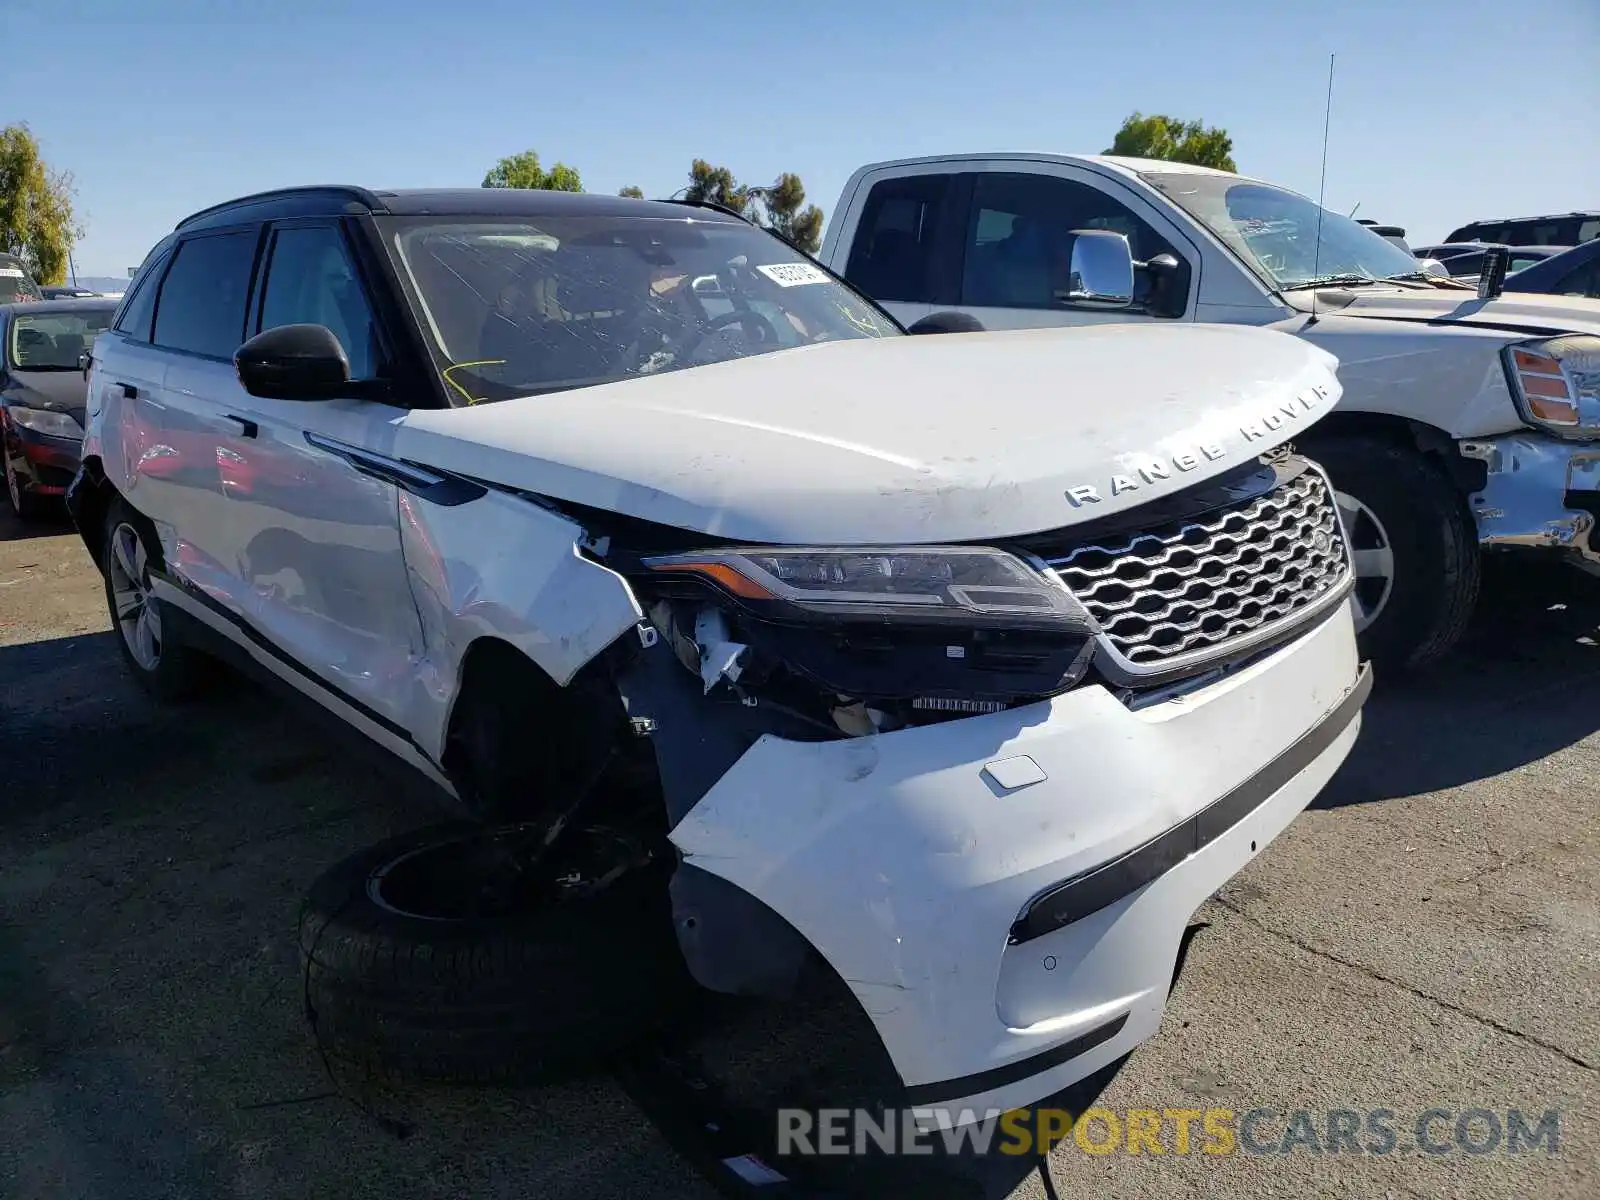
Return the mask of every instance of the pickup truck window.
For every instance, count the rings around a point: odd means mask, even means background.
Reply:
[[[1276,288],[1294,288],[1333,278],[1345,283],[1365,278],[1375,280],[1414,275],[1420,270],[1416,259],[1355,220],[1320,208],[1307,198],[1278,187],[1224,175],[1152,171],[1142,173],[1144,179],[1209,230]]]
[[[869,191],[849,254],[845,274],[850,281],[878,301],[934,303],[930,271],[936,233],[951,201],[950,190],[957,176],[949,174],[898,177],[875,184]]]
[[[468,404],[568,390],[833,340],[901,336],[903,331],[880,309],[782,241],[742,221],[574,216],[479,220],[440,216],[382,219],[382,226],[453,401]]]
[[[1147,224],[1112,195],[1089,185],[1049,175],[995,172],[976,175],[967,233],[961,303],[971,306],[1059,308],[1055,295],[1067,286],[1073,230],[1087,229],[1107,230],[1126,234],[1135,260],[1145,260],[1175,250]]]

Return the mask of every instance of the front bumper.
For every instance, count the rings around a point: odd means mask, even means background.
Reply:
[[[1470,498],[1482,546],[1533,547],[1567,551],[1581,562],[1600,565],[1600,448],[1600,443],[1561,440],[1528,430],[1489,439],[1467,439],[1458,444],[1462,455],[1485,462],[1487,474],[1483,489]]]
[[[13,469],[31,492],[44,495],[63,495],[78,469],[81,452],[81,439],[56,437],[37,433],[11,424],[5,452],[10,456]]]
[[[783,917],[829,961],[873,1022],[914,1103],[957,1122],[959,1110],[1007,1109],[1030,1104],[1098,1070],[1153,1034],[1159,1026],[1184,930],[1194,911],[1275,837],[1327,782],[1354,742],[1369,678],[1358,666],[1351,612],[1343,606],[1319,626],[1234,676],[1159,704],[1133,711],[1101,686],[1087,686],[1032,706],[874,737],[810,743],[763,736],[701,799],[672,832],[685,861],[737,885]]]

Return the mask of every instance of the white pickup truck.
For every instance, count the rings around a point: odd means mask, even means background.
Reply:
[[[1243,176],[1166,161],[1040,154],[973,154],[888,162],[862,167],[847,182],[818,258],[908,324],[953,309],[991,329],[1139,321],[1249,324],[1296,333],[1338,356],[1343,396],[1336,410],[1296,443],[1329,468],[1357,561],[1356,616],[1364,653],[1382,668],[1416,667],[1443,654],[1459,636],[1475,606],[1482,548],[1539,547],[1600,573],[1600,302],[1570,297],[1489,294],[1423,273],[1417,260],[1365,227],[1288,190]],[[1085,229],[1122,234],[1133,263],[1127,295],[1084,294],[1069,277],[1071,247]],[[1127,400],[1066,377],[1059,386],[1063,405],[1114,405]],[[1113,482],[1118,492],[1147,486],[1132,469]],[[1263,418],[1257,440],[1270,442],[1281,419]]]

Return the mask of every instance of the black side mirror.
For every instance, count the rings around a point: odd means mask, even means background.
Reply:
[[[240,382],[250,394],[263,398],[308,401],[353,395],[347,355],[335,334],[325,326],[312,324],[293,324],[266,330],[249,339],[235,352],[234,361]]]
[[[947,310],[927,315],[910,326],[907,331],[910,334],[959,333],[984,331],[982,324],[975,318],[968,314],[951,310]]]
[[[1478,298],[1483,299],[1494,299],[1502,294],[1511,256],[1511,248],[1504,246],[1493,246],[1484,252],[1478,282]]]

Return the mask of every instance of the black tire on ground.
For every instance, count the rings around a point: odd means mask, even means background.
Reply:
[[[324,1054],[380,1078],[473,1084],[530,1082],[593,1069],[677,1016],[693,989],[673,932],[665,868],[653,864],[623,876],[595,895],[495,915],[436,918],[398,911],[374,882],[419,851],[453,842],[469,846],[496,833],[476,822],[457,822],[396,837],[349,857],[317,879],[302,907],[299,925],[308,1018]]]
[[[199,695],[214,679],[216,662],[170,635],[170,621],[162,621],[163,603],[150,593],[149,569],[163,569],[162,551],[149,521],[119,497],[106,508],[101,566],[108,611],[120,652],[130,672],[145,690],[162,702],[177,703]],[[142,634],[137,631],[139,606],[148,606],[154,637],[141,643]]]
[[[1360,638],[1361,651],[1380,672],[1400,673],[1425,666],[1446,654],[1462,636],[1474,612],[1481,582],[1481,563],[1475,524],[1464,497],[1440,468],[1424,454],[1379,439],[1353,436],[1306,442],[1306,453],[1324,465],[1337,491],[1354,497],[1380,521],[1394,557],[1388,597]],[[1360,531],[1351,530],[1357,556],[1365,549]]]
[[[47,514],[45,499],[26,489],[15,472],[9,457],[0,446],[0,457],[5,459],[3,467],[8,503],[13,513],[19,521],[28,522],[36,521]]]

